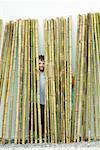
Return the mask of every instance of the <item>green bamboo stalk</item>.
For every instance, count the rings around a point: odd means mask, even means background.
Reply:
[[[47,111],[48,117],[47,115],[48,119],[48,143],[50,143],[51,139],[51,114],[50,101],[50,80],[51,70],[50,66],[51,68],[50,63],[50,56],[49,58],[50,54],[50,50],[49,52],[50,46],[50,37],[49,39],[50,31],[50,21],[47,21],[48,28],[47,31],[48,34],[47,35],[48,49],[47,48],[48,52],[47,55],[47,59],[48,67],[47,65],[48,69],[47,67],[48,75],[48,101],[47,105],[48,103],[47,108],[48,108]]]
[[[72,47],[71,44],[72,36],[71,38],[72,34],[71,36],[72,32],[71,34],[72,30],[71,32],[72,28],[71,25],[72,27],[72,21],[70,16],[68,19],[68,25],[67,23],[68,29],[68,35],[67,39],[68,37],[67,42],[68,42],[67,45],[68,43],[67,52],[67,61],[68,65],[67,70],[67,91],[68,93],[67,94],[68,98],[67,96],[68,102],[68,142],[70,142],[71,138],[70,140],[71,136],[70,133],[71,135],[71,128],[70,130],[71,122],[71,110],[72,112],[71,107],[72,103],[71,105],[71,100],[72,86],[72,78],[71,63],[71,58],[72,60],[71,55],[71,51]]]
[[[67,111],[67,62],[66,64],[67,60],[67,45],[66,41],[67,43],[66,38],[67,38],[66,31],[66,22],[67,24],[66,19],[64,19],[64,72],[65,78],[64,76],[65,80],[65,84],[64,82],[65,86],[65,90],[64,88],[65,92],[65,127],[66,125],[65,130],[65,142],[68,143],[68,126],[67,128],[68,124],[67,119],[68,121],[67,116],[68,116]]]
[[[31,140],[31,145],[33,142],[33,32],[34,34],[33,29],[33,22],[31,19],[31,27],[30,32],[31,36],[30,34],[31,38],[30,44],[31,46],[31,136],[30,134]]]
[[[21,20],[18,20],[18,84],[17,99],[16,114],[16,122],[15,137],[15,141],[14,141],[16,145],[17,143],[17,139],[18,141],[19,142],[18,138],[19,139],[20,138],[19,135],[20,130],[19,121],[19,116],[20,118],[19,114],[20,115],[19,113],[20,109],[19,111],[20,105],[20,92],[21,94],[20,87],[20,79],[21,73],[20,75],[21,71]]]
[[[0,19],[0,49],[2,45],[2,37],[3,25],[3,21],[4,20]]]
[[[84,59],[83,64],[84,62],[83,75],[83,97],[82,112],[82,141],[85,141],[86,135],[86,81],[87,73],[86,75],[87,69],[87,63],[86,65],[87,59],[86,61],[87,57],[87,18],[85,15],[84,29],[85,27],[84,32],[85,32],[84,35]]]
[[[48,38],[49,44],[49,97],[50,111],[50,142],[53,143],[54,141],[54,139],[53,128],[54,130],[53,125],[53,108],[52,104],[53,102],[52,89],[52,63],[51,50],[51,20],[48,21],[49,25],[49,38],[48,36],[49,40]]]
[[[12,41],[13,39],[12,43],[12,47],[11,50],[12,48],[11,61],[9,75],[9,82],[8,88],[7,98],[8,100],[10,94],[10,108],[9,112],[10,110],[9,123],[9,130],[8,134],[9,140],[9,144],[11,142],[11,138],[12,124],[12,117],[13,113],[12,115],[13,111],[13,98],[14,98],[13,94],[14,90],[13,91],[14,87],[14,74],[15,70],[13,69],[15,69],[15,65],[16,53],[15,44],[16,44],[15,40],[16,42],[15,38],[16,39],[17,28],[16,27],[16,23],[14,23],[13,37]],[[11,81],[12,83],[11,85],[10,83]]]
[[[22,35],[23,29],[23,22],[21,19],[21,26],[20,24],[21,28],[20,33],[21,38],[20,36],[21,40],[20,38],[21,42],[20,40],[20,47],[21,51],[20,54],[21,52],[20,57],[20,98],[19,102],[20,100],[19,105],[19,120],[18,127],[19,125],[18,130],[18,143],[19,145],[21,141],[21,137],[22,125],[22,93],[23,89],[22,91],[23,86],[22,88],[23,84],[23,80],[22,82],[23,78],[23,74],[22,76],[23,70],[23,52],[22,45],[23,39]]]
[[[100,97],[100,93],[99,95],[100,91],[100,61],[99,56],[100,58],[99,54],[99,50],[98,39],[97,32],[96,19],[96,14],[94,14],[94,31],[95,35],[96,49],[96,56],[97,70],[97,98],[98,96],[97,101],[97,105],[98,109],[97,107],[98,111],[99,114],[97,119],[98,121],[98,133],[99,135],[100,136],[100,127],[99,129],[100,125],[100,115],[99,117],[100,113],[100,101],[99,103]],[[100,137],[99,136],[99,139],[100,139]]]
[[[28,24],[28,44],[27,42],[28,46],[28,129],[29,130],[30,116],[30,20],[31,19],[27,20]],[[30,142],[30,133],[28,130],[28,143]]]
[[[91,112],[90,108],[91,110],[90,105],[91,105],[90,96],[90,90],[91,84],[90,77],[91,73],[90,66],[91,61],[90,63],[90,58],[91,44],[91,14],[88,14],[88,19],[87,17],[88,21],[88,40],[89,38],[88,43],[88,74],[87,87],[88,85],[87,89],[87,93],[88,107],[88,141],[90,141],[91,135],[91,127],[90,120],[91,122],[90,114],[91,116]]]
[[[76,55],[76,68],[75,73],[76,71],[75,76],[75,82],[76,80],[75,85],[75,104],[76,102],[75,107],[75,124],[74,137],[74,141],[75,143],[77,139],[77,135],[78,123],[78,112],[79,114],[78,110],[79,96],[79,90],[80,84],[79,86],[80,76],[80,71],[81,65],[80,67],[80,62],[81,58],[80,60],[81,56],[80,58],[81,50],[81,41],[80,43],[81,39],[81,34],[82,30],[81,32],[82,28],[81,30],[82,22],[82,16],[79,15],[78,18],[78,24],[77,39],[77,44],[76,48],[77,46],[76,50],[77,48]]]
[[[60,34],[60,44],[59,42],[60,46],[60,52],[59,56],[60,62],[60,106],[59,104],[60,110],[60,133],[61,135],[60,140],[62,143],[62,125],[63,117],[62,119],[63,115],[63,109],[62,102],[63,104],[62,100],[63,102],[62,93],[63,95],[62,90],[62,76],[63,72],[62,74],[63,70],[63,62],[62,64],[63,60],[63,49],[62,51],[63,46],[61,45],[63,45],[62,41],[63,43],[62,37],[63,39],[63,31],[62,22],[62,18],[60,18],[60,32],[59,30]]]
[[[23,80],[24,66],[24,53],[25,47],[24,49],[24,44],[25,40],[24,42],[25,35],[24,34],[25,30],[24,26],[24,22],[25,21],[21,20],[21,62],[20,67],[21,71],[20,74],[21,72],[20,77],[20,81],[21,79],[20,83],[21,81],[20,86],[20,101],[19,116],[19,132],[18,130],[19,134],[18,132],[19,136],[18,143],[20,144],[21,141],[22,143],[22,116],[23,108],[22,110],[23,100],[23,90],[24,84]]]
[[[36,92],[36,63],[35,62],[36,58],[36,54],[35,43],[35,20],[33,20],[33,81],[34,83],[33,88],[34,92],[33,90],[34,94],[33,93],[34,104],[34,115],[33,113],[34,117],[34,121],[35,135],[35,143],[37,143],[37,112],[36,105],[37,101]]]
[[[24,32],[25,36],[25,50],[24,54],[25,52],[24,57],[24,67],[25,65],[24,70],[24,78],[23,93],[23,107],[22,111],[23,109],[22,122],[22,144],[25,144],[25,139],[26,133],[25,135],[26,127],[26,107],[27,93],[27,22],[25,19],[24,24],[25,27],[24,28],[25,34]]]
[[[38,55],[38,20],[35,20],[35,41],[36,55],[36,65],[37,79],[37,99],[38,113],[38,120],[39,134],[39,143],[42,143],[42,136],[41,123],[41,118],[40,105],[40,88],[39,84],[40,86],[39,81],[40,83],[39,78],[39,68]]]
[[[50,101],[51,113],[51,143],[54,143],[54,113],[53,100],[53,70],[52,57],[52,41],[53,27],[53,19],[51,19],[50,22],[50,38],[49,36],[50,40],[50,51],[49,49],[50,53],[50,63],[51,67],[50,65],[51,69],[50,67],[51,71],[51,77],[50,75],[51,80],[50,91],[51,89],[50,94],[50,99],[51,103]]]
[[[6,67],[4,81],[5,79],[5,85],[4,83],[5,88],[3,92],[4,96],[4,111],[3,115],[2,130],[2,144],[6,143],[5,142],[6,127],[6,121],[7,109],[8,103],[7,94],[9,82],[8,78],[9,80],[9,72],[10,64],[11,50],[12,35],[13,28],[13,24],[12,26],[11,21],[9,25],[10,29],[9,31],[10,33],[9,46],[7,47],[8,51],[8,54]]]
[[[65,143],[65,121],[64,114],[65,116],[64,111],[64,58],[63,60],[64,54],[64,20],[62,16],[61,21],[61,52],[59,53],[61,53],[60,57],[61,71],[61,142],[64,143]]]
[[[47,34],[48,28],[48,23],[46,19],[44,22],[44,37],[45,51],[45,111],[44,116],[45,120],[44,118],[45,122],[45,129],[44,127],[45,135],[45,144],[47,140],[47,135],[48,137],[48,141],[49,139],[49,116],[48,112],[49,114],[48,109],[48,37],[47,39],[48,33]],[[46,123],[47,121],[47,125]]]
[[[84,63],[83,65],[84,59],[84,41],[85,27],[85,16],[83,16],[82,19],[82,34],[81,32],[82,36],[82,48],[81,52],[82,50],[81,55],[81,63],[80,78],[80,86],[79,93],[80,91],[79,96],[79,106],[78,121],[78,143],[80,139],[81,122],[82,124],[81,120],[82,122],[81,118],[82,120],[82,110],[83,96],[83,69],[84,65],[83,67]],[[83,136],[81,132],[81,138]]]
[[[92,21],[91,19],[92,23],[92,42],[93,40],[92,45],[92,55],[93,55],[91,59],[93,60],[93,66],[92,75],[93,73],[92,79],[93,83],[92,81],[92,86],[93,98],[93,104],[94,108],[93,106],[94,112],[94,139],[96,142],[96,123],[97,125],[96,118],[96,114],[97,116],[96,111],[96,104],[95,99],[98,99],[96,98],[97,94],[96,91],[97,93],[97,88],[96,87],[98,87],[94,85],[96,85],[96,74],[95,76],[96,71],[96,67],[95,64],[96,66],[95,57],[95,47],[94,42],[95,44],[94,39],[94,22],[93,13],[91,16]],[[94,90],[93,89],[94,89],[95,86],[95,93]]]
[[[57,28],[56,35],[57,33],[56,38],[57,38],[56,40],[56,44],[57,52],[56,53],[57,57],[56,55],[57,63],[56,61],[57,65],[56,63],[57,67],[56,65],[55,70],[57,73],[57,88],[56,86],[57,90],[57,125],[58,125],[57,129],[58,137],[57,135],[58,139],[57,139],[59,143],[60,141],[60,129],[59,131],[60,127],[60,91],[59,93],[60,89],[60,81],[59,83],[60,77],[60,72],[59,70],[60,68],[59,69],[60,65],[59,60],[60,62],[59,58],[60,52],[59,41],[60,43],[59,39],[60,41],[60,36],[59,32],[60,28],[60,23],[59,25],[60,21],[58,17],[56,20],[56,30]]]
[[[56,97],[55,93],[56,95],[55,90],[55,83],[54,70],[54,42],[53,44],[54,40],[54,34],[52,30],[52,42],[51,40],[52,44],[52,51],[51,49],[52,55],[52,65],[53,69],[52,67],[53,71],[52,74],[53,72],[53,88],[52,86],[53,90],[53,94],[52,92],[53,96],[53,102],[54,106],[53,104],[54,108],[54,142],[57,143],[57,129],[56,116]],[[54,27],[54,20],[51,25],[51,28],[53,31]]]
[[[4,35],[2,49],[1,53],[0,57],[1,55],[0,60],[0,104],[1,102],[2,92],[4,80],[5,71],[7,59],[5,58],[7,58],[7,54],[8,54],[7,48],[9,44],[10,31],[9,33],[8,30],[9,30],[8,27],[9,29],[8,24],[5,25],[5,30]]]

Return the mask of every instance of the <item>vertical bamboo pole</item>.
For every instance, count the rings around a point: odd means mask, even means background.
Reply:
[[[21,137],[22,123],[22,83],[23,85],[22,78],[23,64],[23,56],[22,43],[22,26],[23,28],[22,24],[22,20],[19,21],[21,21],[20,26],[21,26],[20,29],[21,27],[20,31],[19,35],[20,33],[20,41],[18,41],[20,45],[20,91],[19,104],[19,116],[18,129],[18,143],[19,145],[21,141]]]
[[[51,40],[52,44],[52,51],[51,49],[52,55],[52,65],[53,73],[52,71],[53,75],[53,82],[52,80],[53,84],[52,82],[53,86],[52,89],[53,87],[53,94],[52,92],[53,96],[53,100],[54,112],[54,142],[57,143],[57,129],[56,116],[56,101],[55,88],[55,83],[54,70],[54,54],[55,56],[54,51],[54,42],[53,44],[54,40],[54,30],[53,32],[54,26],[54,22],[53,20],[51,25],[52,35],[52,40],[51,38],[52,42]]]
[[[45,144],[48,139],[48,143],[50,141],[49,132],[49,109],[48,96],[49,92],[48,94],[48,84],[49,86],[48,81],[48,22],[46,19],[44,22],[44,33],[45,37],[44,35],[45,47],[45,117],[44,115],[45,119]],[[47,121],[47,125],[46,123]]]
[[[23,85],[24,83],[23,88],[23,105],[22,112],[23,110],[22,117],[22,144],[25,144],[25,139],[26,133],[25,135],[26,127],[26,107],[27,93],[27,22],[25,19],[24,24],[24,28],[25,34],[24,32],[25,36],[24,38],[25,42],[25,46],[24,59],[24,67],[25,65],[24,70],[24,82]]]
[[[68,100],[68,142],[70,142],[71,138],[70,140],[71,136],[70,138],[71,134],[70,136],[71,132],[71,128],[70,130],[71,122],[71,110],[72,112],[71,107],[72,103],[71,105],[71,100],[72,86],[72,78],[71,63],[71,58],[72,60],[71,56],[72,58],[71,53],[72,46],[71,45],[72,35],[71,31],[72,33],[72,20],[70,16],[68,19],[68,36],[67,43],[68,41],[67,45],[68,43],[67,52],[67,62],[68,64],[67,71],[68,69],[67,74],[67,89],[68,95],[67,93],[68,98],[67,96]]]
[[[10,143],[11,138],[12,124],[12,117],[13,113],[12,115],[13,110],[12,112],[13,108],[13,102],[12,98],[13,100],[13,95],[14,81],[14,74],[15,64],[15,60],[16,56],[15,58],[16,54],[15,46],[16,42],[15,40],[16,38],[16,31],[17,33],[16,28],[16,23],[14,23],[13,38],[12,45],[12,49],[11,47],[12,51],[11,56],[11,61],[9,75],[9,81],[8,90],[7,99],[9,99],[9,94],[10,96],[10,108],[9,112],[10,110],[9,123],[9,130],[8,134],[9,142]],[[10,83],[12,79],[12,86]]]
[[[60,81],[59,83],[60,77],[60,65],[59,61],[60,61],[59,57],[60,53],[60,46],[59,48],[60,40],[60,32],[59,34],[60,26],[60,20],[58,17],[56,20],[56,30],[57,28],[56,35],[57,33],[56,37],[57,39],[56,40],[57,48],[56,46],[57,50],[56,49],[57,52],[56,53],[57,57],[56,55],[57,62],[56,66],[57,65],[55,69],[55,72],[57,72],[57,88],[56,86],[57,90],[57,94],[56,92],[57,96],[57,132],[58,142],[60,142],[60,136],[61,138],[60,133]]]
[[[96,77],[95,72],[96,74],[96,68],[95,55],[95,47],[94,42],[95,44],[94,37],[94,21],[93,14],[91,14],[91,18],[92,30],[92,56],[91,60],[93,60],[92,68],[93,66],[92,70],[93,68],[92,72],[92,91],[90,92],[93,92],[93,104],[94,118],[94,141],[96,141],[96,128],[97,124],[96,119],[96,104],[95,99],[97,99],[96,95],[97,97],[97,93],[96,92],[97,92],[97,88],[96,87],[98,87],[94,85],[96,85]],[[94,89],[95,86],[95,93],[94,90],[93,89]]]
[[[79,15],[78,18],[78,25],[77,38],[76,53],[76,63],[75,78],[75,124],[74,137],[74,141],[75,143],[77,139],[77,135],[78,123],[78,114],[79,112],[78,111],[79,107],[78,109],[79,97],[79,90],[80,84],[79,86],[80,76],[80,68],[81,68],[80,64],[81,56],[80,58],[81,50],[81,41],[80,43],[81,39],[81,34],[82,30],[81,32],[82,28],[81,30],[82,22],[82,16]]]
[[[66,38],[67,38],[66,31],[66,19],[64,19],[64,68],[65,82],[65,90],[64,88],[65,92],[65,127],[66,125],[65,130],[65,142],[68,143],[68,121],[67,123],[68,118],[66,117],[68,117],[67,110],[67,99],[68,101],[67,96],[67,47],[66,43],[67,45],[66,41],[67,43]]]
[[[34,81],[33,85],[34,83],[33,87],[34,91],[33,90],[34,95],[33,93],[34,105],[34,115],[33,113],[34,117],[34,126],[35,132],[34,130],[35,134],[34,132],[35,136],[34,134],[35,138],[35,143],[37,143],[37,110],[36,106],[37,102],[36,91],[36,74],[37,76],[36,68],[36,64],[35,59],[36,61],[36,55],[35,42],[35,20],[33,20],[33,83]]]
[[[82,19],[82,34],[81,32],[82,36],[82,46],[81,59],[81,64],[80,77],[80,86],[79,93],[80,91],[79,96],[79,108],[78,121],[78,143],[80,139],[80,135],[81,135],[81,138],[83,136],[82,133],[80,134],[81,128],[81,125],[82,121],[81,123],[82,119],[82,112],[81,114],[82,110],[83,96],[82,91],[83,93],[83,68],[84,54],[84,38],[85,30],[84,32],[85,27],[84,29],[85,23],[85,16],[83,16]]]
[[[38,120],[39,134],[39,143],[42,143],[42,136],[41,123],[41,118],[40,105],[40,90],[39,81],[40,83],[39,78],[39,68],[38,55],[38,22],[39,21],[35,20],[35,41],[36,55],[36,65],[37,79],[37,99],[38,113]]]
[[[19,133],[20,135],[20,139],[19,144],[21,142],[22,144],[22,121],[23,117],[22,119],[23,111],[23,100],[24,94],[23,96],[24,84],[23,80],[24,78],[24,63],[25,49],[25,29],[24,20],[21,20],[21,29],[22,27],[21,32],[21,87],[20,91],[21,89],[20,103],[20,122],[19,126],[20,124],[20,129]]]
[[[83,66],[84,64],[83,69],[83,97],[82,112],[82,141],[85,141],[86,135],[86,85],[87,71],[87,63],[86,65],[87,59],[87,18],[85,14],[85,18],[84,27],[85,29],[84,30],[85,34],[84,32],[84,55]]]
[[[1,49],[2,41],[2,37],[3,25],[3,20],[0,19],[0,47]]]
[[[60,32],[59,30],[60,34],[59,32],[60,36],[60,42],[59,40],[60,49],[59,57],[60,65],[60,71],[59,69],[60,73],[60,80],[59,78],[60,82],[60,92],[59,90],[60,94],[60,106],[59,104],[60,112],[60,133],[61,137],[60,138],[60,142],[62,142],[62,108],[63,110],[62,106],[63,108],[62,103],[62,73],[63,69],[62,66],[63,68],[62,63],[63,60],[62,51],[63,53],[62,48],[62,37],[63,33],[62,24],[62,19],[61,17],[59,21],[60,27]]]
[[[8,103],[7,94],[8,90],[9,80],[8,81],[9,77],[9,69],[7,68],[10,68],[10,63],[11,53],[11,49],[12,37],[13,25],[10,21],[9,27],[10,25],[10,31],[9,29],[10,35],[10,40],[9,38],[10,43],[9,41],[8,51],[7,62],[6,67],[4,81],[5,79],[5,84],[2,86],[5,86],[3,93],[4,91],[3,95],[4,93],[4,111],[3,115],[2,130],[2,144],[6,143],[5,142],[6,127],[6,119],[7,111]]]
[[[31,19],[27,20],[28,24],[28,44],[27,42],[28,46],[28,144],[30,141],[30,133],[29,129],[30,117],[30,20]]]
[[[61,141],[63,144],[63,18],[64,17],[60,18],[61,28],[61,38],[60,45],[61,43],[60,47],[61,45],[60,59],[60,70],[61,68],[60,73],[60,80],[61,86],[60,84],[61,90]]]
[[[18,39],[18,85],[17,98],[17,104],[16,108],[17,106],[16,113],[16,123],[15,136],[15,141],[14,141],[16,145],[17,143],[17,141],[19,137],[18,136],[19,131],[20,133],[19,129],[20,131],[19,122],[19,117],[20,113],[19,115],[20,101],[20,91],[21,93],[20,88],[20,75],[21,69],[20,71],[21,65],[21,20],[18,20],[18,36],[19,34]]]
[[[1,55],[0,60],[0,102],[1,104],[2,91],[3,89],[4,79],[6,67],[7,59],[6,60],[8,52],[7,49],[9,45],[10,32],[8,32],[9,28],[9,24],[6,24],[5,27],[5,31],[3,40],[2,51],[0,57]]]
[[[98,128],[99,140],[100,138],[100,127],[99,129],[100,125],[100,116],[99,118],[100,114],[100,100],[99,102],[100,98],[100,93],[99,95],[100,91],[100,61],[99,57],[100,57],[99,53],[99,49],[98,38],[98,33],[97,29],[98,29],[96,25],[97,24],[96,19],[96,14],[94,14],[94,30],[95,36],[96,50],[95,48],[96,52],[96,58],[97,72],[97,98],[98,96],[97,101],[97,105],[98,109],[97,107],[98,111],[99,114],[97,119],[98,121]]]
[[[31,134],[30,136],[31,140],[31,145],[33,142],[33,32],[34,34],[33,27],[33,22],[32,20],[31,20],[30,24],[31,22],[30,29],[30,35],[31,33],[30,37],[31,41],[30,40],[30,45],[31,47],[30,46],[31,50],[31,132],[30,130]]]
[[[51,67],[51,105],[50,103],[51,107],[51,132],[52,130],[51,135],[51,143],[54,143],[54,109],[53,104],[54,106],[53,99],[53,66],[52,62],[53,64],[52,59],[53,59],[52,56],[52,42],[53,38],[52,40],[53,36],[53,19],[51,19],[50,22],[50,38],[49,36],[50,40],[50,55],[51,63],[50,61],[51,65],[50,63]]]
[[[91,104],[90,97],[90,88],[91,86],[90,75],[91,74],[90,70],[91,72],[90,67],[90,58],[91,44],[91,14],[88,14],[88,74],[87,87],[87,94],[88,108],[88,141],[90,141],[91,135],[91,123],[90,125],[91,118],[90,117],[91,111],[90,108],[91,110],[90,106]]]

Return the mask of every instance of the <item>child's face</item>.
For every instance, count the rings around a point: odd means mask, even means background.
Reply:
[[[39,60],[39,69],[42,73],[44,70],[44,60]]]

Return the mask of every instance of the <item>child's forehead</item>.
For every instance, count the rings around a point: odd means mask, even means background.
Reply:
[[[44,60],[39,59],[39,62],[44,62]]]

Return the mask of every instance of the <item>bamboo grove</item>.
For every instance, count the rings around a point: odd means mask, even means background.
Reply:
[[[15,144],[36,143],[66,143],[96,140],[100,140],[100,13],[96,13],[94,14],[90,13],[86,15],[78,15],[77,27],[76,44],[76,52],[75,73],[74,88],[72,85],[72,42],[72,17],[69,17],[66,19],[63,17],[49,20],[45,19],[44,22],[44,35],[45,67],[45,96],[44,119],[44,141],[42,138],[41,114],[40,107],[40,89],[39,66],[39,61],[38,24],[38,20],[31,20],[33,19],[23,20],[11,21],[5,25],[0,62],[0,139],[1,144],[6,144],[6,140],[10,144],[13,138]]]

